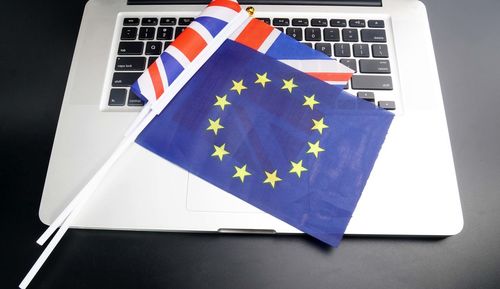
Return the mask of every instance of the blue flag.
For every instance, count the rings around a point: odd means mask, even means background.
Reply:
[[[299,229],[333,246],[338,245],[350,219],[382,145],[394,114],[347,94],[341,89],[310,76],[259,52],[231,40],[226,40],[167,106],[142,132],[136,140],[138,144],[224,190]]]

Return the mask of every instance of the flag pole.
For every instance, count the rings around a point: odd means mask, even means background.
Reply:
[[[106,162],[66,208],[63,213],[67,214],[67,218],[62,214],[60,215],[62,223],[59,229],[22,281],[19,286],[19,288],[24,289],[27,287],[46,260],[69,228],[71,224],[92,194],[97,186],[113,165],[126,150],[140,133],[151,121],[157,115],[153,113],[149,113],[133,131],[124,139]],[[42,235],[42,237],[47,237],[42,240],[42,244],[50,235],[49,233],[54,231],[54,229],[45,231],[48,235]]]
[[[248,19],[250,13],[242,9],[237,15],[211,42],[178,77],[157,101],[150,105],[146,105],[128,130],[125,137],[118,146],[107,161],[103,165],[92,178],[52,223],[36,242],[42,246],[59,227],[59,231],[54,236],[20,284],[19,288],[24,289],[26,288],[69,228],[74,219],[100,183],[114,164],[135,140],[142,131],[167,105],[201,67],[215,52],[230,35]]]
[[[136,126],[152,111],[158,114],[162,111],[179,91],[208,59],[222,44],[248,17],[248,15],[243,9],[213,40],[198,56],[179,76],[157,101],[154,102],[150,105],[146,105],[126,133],[125,142],[133,129]],[[43,245],[64,221],[79,202],[83,199],[82,192],[93,191],[104,177],[104,175],[94,180],[94,178],[84,187],[70,203],[52,223],[36,242],[40,245]],[[132,141],[128,142],[129,145]]]

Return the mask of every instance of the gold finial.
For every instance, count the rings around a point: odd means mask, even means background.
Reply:
[[[253,16],[253,15],[255,12],[255,8],[251,6],[248,6],[246,9],[246,10],[249,15],[249,16]]]

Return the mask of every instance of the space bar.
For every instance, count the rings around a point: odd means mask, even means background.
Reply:
[[[366,75],[354,75],[351,80],[353,89],[382,90],[392,90],[393,88],[392,80],[391,76]]]

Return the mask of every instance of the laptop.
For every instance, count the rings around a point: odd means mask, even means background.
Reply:
[[[346,90],[355,96],[394,112],[396,116],[346,232],[353,235],[444,236],[457,234],[464,226],[447,125],[425,5],[416,0],[315,0],[309,1],[275,0],[271,1],[240,1],[243,7],[253,6],[257,17],[307,45],[328,55],[356,71]],[[147,67],[198,14],[209,1],[181,0],[90,0],[85,8],[66,88],[38,215],[44,224],[50,224],[112,153],[143,106],[142,101],[128,89]],[[212,232],[298,233],[297,229],[263,212],[138,146],[134,143],[112,168],[73,223],[73,227],[101,229]]]

